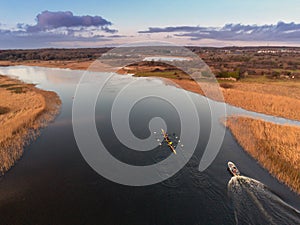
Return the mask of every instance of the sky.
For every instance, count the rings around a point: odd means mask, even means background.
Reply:
[[[56,0],[47,1],[27,0],[22,1],[10,0],[1,2],[0,15],[0,49],[15,48],[77,47],[88,47],[117,46],[121,44],[126,44],[138,41],[165,41],[181,45],[220,46],[280,45],[293,46],[300,46],[300,0],[287,0],[283,1],[273,0],[253,0],[249,1],[233,0],[212,0],[208,1],[198,0],[154,0],[150,1],[130,0],[126,1],[116,0],[86,0],[82,1]]]

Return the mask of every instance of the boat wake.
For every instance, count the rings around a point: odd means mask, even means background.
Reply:
[[[274,193],[270,189],[260,182],[256,180],[247,177],[241,176],[235,176],[231,178],[228,184],[228,193],[233,203],[235,219],[237,224],[270,224],[275,225],[280,224],[284,225],[293,224],[300,224],[300,212],[290,206],[282,200]]]

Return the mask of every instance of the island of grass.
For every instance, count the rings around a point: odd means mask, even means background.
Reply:
[[[41,90],[30,84],[26,84],[18,80],[0,75],[0,173],[2,174],[9,170],[22,155],[23,153],[24,146],[37,137],[39,130],[47,125],[57,114],[60,108],[61,102],[57,94],[53,92]]]

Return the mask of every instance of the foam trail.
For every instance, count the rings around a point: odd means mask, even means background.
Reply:
[[[300,224],[300,212],[287,204],[282,200],[274,193],[270,189],[260,182],[256,180],[243,176],[239,176],[237,177],[232,177],[228,184],[228,193],[233,203],[234,212],[235,216],[236,224],[268,224],[273,225],[282,224],[280,225]]]

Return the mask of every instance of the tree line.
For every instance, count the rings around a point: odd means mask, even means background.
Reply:
[[[18,61],[29,60],[67,60],[94,59],[99,58],[102,54],[110,50],[112,48],[91,48],[69,49],[56,49],[52,48],[54,49],[37,49],[15,50],[0,50],[0,60]]]

